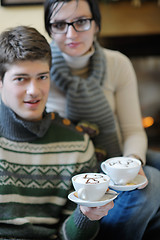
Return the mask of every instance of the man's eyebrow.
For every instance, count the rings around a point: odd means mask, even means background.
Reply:
[[[30,74],[26,73],[17,73],[13,74],[13,76],[30,76]],[[36,74],[36,76],[43,75],[50,74],[50,71],[46,71],[48,72],[43,72]]]
[[[36,75],[38,75],[50,74],[50,71],[45,72],[39,73]]]
[[[28,76],[30,74],[24,73],[14,73],[13,76]]]

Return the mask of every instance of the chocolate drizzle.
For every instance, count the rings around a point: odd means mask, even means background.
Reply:
[[[110,167],[111,166],[115,166],[113,165],[119,164],[126,167],[129,167],[130,164],[133,163],[133,160],[129,159],[131,160],[127,160],[125,163],[119,160],[120,161],[114,162],[109,162]]]
[[[83,178],[86,179],[86,185],[87,183],[94,184],[101,182],[96,178],[102,178],[104,177],[100,175],[96,175],[95,173],[95,177],[88,177],[87,173]],[[105,179],[102,180],[107,181]]]

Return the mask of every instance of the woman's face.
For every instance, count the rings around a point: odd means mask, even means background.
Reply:
[[[91,21],[91,27],[89,30],[82,32],[78,32],[70,25],[67,32],[62,34],[63,33],[53,33],[52,31],[52,37],[62,52],[63,52],[71,56],[80,56],[85,54],[91,47],[94,39],[94,36],[99,28],[96,25],[95,21]],[[71,1],[66,3],[65,3],[55,15],[54,11],[52,15],[50,20],[52,23],[63,22],[68,22],[68,23],[81,19],[87,18],[92,18],[92,14],[90,10],[90,8],[88,4],[85,0],[79,0],[78,3],[74,0]]]

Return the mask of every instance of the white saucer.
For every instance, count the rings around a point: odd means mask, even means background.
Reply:
[[[135,189],[146,183],[147,180],[146,177],[143,176],[138,174],[134,180],[130,183],[125,185],[118,185],[114,184],[112,180],[110,180],[109,187],[115,190],[120,191],[130,191]]]
[[[84,206],[91,207],[95,207],[102,206],[110,202],[115,199],[118,195],[115,191],[111,190],[109,190],[99,201],[95,201],[93,202],[80,199],[75,195],[76,191],[69,194],[68,197],[69,199],[77,204]]]

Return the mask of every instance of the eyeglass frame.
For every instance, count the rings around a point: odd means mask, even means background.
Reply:
[[[79,19],[75,21],[71,22],[60,21],[58,23],[58,21],[53,23],[49,23],[51,24],[51,28],[54,34],[62,34],[66,34],[68,31],[69,26],[72,26],[76,32],[83,32],[88,31],[91,27],[91,22],[95,19],[91,18],[83,18],[85,19],[81,18],[83,19]],[[89,20],[90,26],[87,30],[79,31],[75,28],[74,24],[80,20]],[[63,23],[64,22],[66,25],[67,23],[67,28],[65,32],[61,32],[61,33],[60,32],[58,33],[53,31],[52,26],[54,24],[59,23]]]

